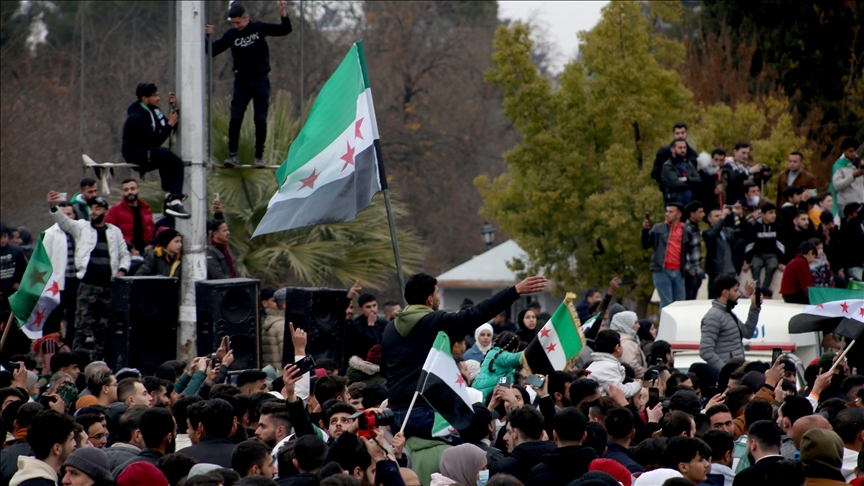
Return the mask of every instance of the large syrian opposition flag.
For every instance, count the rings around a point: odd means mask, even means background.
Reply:
[[[825,302],[821,304],[806,306],[801,313],[792,317],[789,322],[789,333],[802,333],[818,331],[831,332],[850,339],[858,339],[864,330],[864,298]],[[861,295],[864,297],[864,290]]]
[[[362,42],[356,42],[334,73],[321,89],[304,126],[290,147],[287,158],[276,172],[279,189],[270,201],[267,212],[254,232],[254,236],[313,225],[351,221],[356,218],[357,213],[370,205],[373,195],[386,187],[381,161],[378,129],[371,93]]]
[[[468,386],[451,354],[451,346],[448,336],[443,332],[439,332],[423,366],[417,390],[426,400],[433,409],[439,414],[455,429],[462,429],[470,425],[473,414],[473,409],[467,391]],[[438,421],[435,432],[444,435],[444,424]]]
[[[555,371],[565,370],[568,360],[579,355],[585,346],[585,339],[581,324],[573,304],[576,295],[572,293],[567,293],[563,302],[524,351],[522,358],[522,363],[531,374],[539,374],[548,375]]]
[[[60,290],[58,282],[66,268],[54,269],[43,243],[45,232],[42,232],[23,276],[18,290],[9,297],[9,305],[20,329],[31,339],[37,339],[42,337],[42,331],[47,318],[60,303]]]

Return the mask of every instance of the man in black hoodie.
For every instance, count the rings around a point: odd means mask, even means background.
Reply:
[[[598,457],[595,450],[582,444],[587,437],[586,430],[588,420],[580,411],[573,407],[568,407],[557,412],[554,418],[554,425],[553,438],[558,447],[553,452],[546,454],[542,461],[532,468],[526,482],[526,486],[563,486],[581,477],[588,472],[591,462]]]
[[[524,482],[528,479],[529,474],[533,477],[533,468],[539,464],[552,453],[556,451],[556,443],[549,440],[544,440],[544,419],[541,413],[533,407],[525,405],[510,412],[509,419],[506,426],[506,433],[504,438],[510,455],[489,467],[490,478],[498,474],[509,474]],[[584,435],[584,426],[587,422],[583,415],[584,424],[579,435],[580,442]],[[586,466],[583,473],[588,471]],[[570,481],[566,481],[560,484],[565,484]]]
[[[269,57],[269,48],[265,36],[286,36],[292,31],[290,21],[287,15],[287,1],[281,0],[277,2],[281,18],[281,24],[272,24],[259,21],[251,22],[248,14],[243,6],[235,5],[230,8],[228,14],[232,27],[219,39],[213,42],[212,53],[214,57],[230,48],[233,56],[233,68],[235,76],[229,126],[229,156],[223,164],[227,167],[233,167],[239,163],[238,150],[241,125],[249,102],[253,100],[256,139],[255,148],[255,167],[264,167],[266,164],[263,158],[264,145],[266,137],[266,121],[269,102],[270,86],[268,74],[270,70]],[[209,37],[213,32],[213,25],[206,25],[205,32]]]
[[[476,328],[512,305],[522,295],[540,292],[545,288],[546,278],[541,276],[529,277],[518,284],[503,290],[476,305],[457,312],[439,311],[440,299],[436,278],[421,272],[410,277],[405,285],[405,299],[409,305],[403,310],[397,312],[395,320],[387,324],[382,337],[382,349],[381,372],[387,378],[389,406],[394,412],[393,431],[398,431],[410,405],[426,358],[439,332],[444,331],[452,342],[459,341],[469,334],[473,334]],[[430,440],[434,419],[434,411],[426,405],[425,400],[421,399],[414,406],[405,430],[405,437],[418,436]]]
[[[664,163],[672,158],[672,145],[662,146],[657,152],[651,174],[651,177],[658,182],[661,191],[665,196],[667,189],[662,179],[662,167]],[[686,141],[688,134],[688,129],[686,124],[682,122],[678,122],[673,125],[673,141],[683,140]],[[694,149],[687,144],[686,149],[686,160],[690,161],[696,167],[697,154]]]
[[[781,239],[783,234],[782,227],[776,220],[777,216],[777,207],[769,202],[762,205],[762,213],[761,222],[757,222],[752,226],[744,225],[747,242],[745,249],[745,262],[743,268],[745,272],[752,266],[752,274],[757,286],[770,287],[775,271],[779,268],[781,272],[785,270],[785,257],[786,249]],[[760,280],[760,274],[763,267],[765,268],[765,278]]]
[[[127,109],[127,118],[123,128],[122,154],[127,163],[137,165],[141,174],[158,169],[160,174],[162,189],[167,192],[164,211],[167,215],[187,220],[190,216],[183,207],[182,202],[186,195],[182,194],[183,184],[183,161],[168,148],[162,147],[179,121],[179,113],[176,108],[176,98],[174,93],[169,93],[169,103],[173,106],[171,111],[166,118],[159,108],[160,97],[156,85],[151,83],[140,83],[136,89],[136,100]]]

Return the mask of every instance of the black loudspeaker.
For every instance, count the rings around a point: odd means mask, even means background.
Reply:
[[[233,351],[234,360],[228,369],[232,370],[261,369],[261,347],[259,314],[260,280],[240,278],[229,279],[196,281],[195,285],[197,318],[197,347],[199,356],[205,356],[215,352],[219,346],[224,336],[229,336],[230,347]]]
[[[112,287],[112,314],[106,348],[107,365],[116,371],[125,367],[137,368],[146,375],[154,373],[157,367],[166,361],[176,359],[180,285],[179,278],[149,276],[138,277],[115,277]]]
[[[293,323],[295,327],[304,329],[307,333],[307,353],[316,359],[329,358],[343,366],[344,335],[346,310],[349,304],[346,290],[322,288],[306,288],[288,287],[286,299],[285,338],[283,348],[283,364],[295,362],[288,323]]]

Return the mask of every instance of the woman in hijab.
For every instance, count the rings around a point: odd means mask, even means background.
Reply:
[[[523,309],[518,315],[517,320],[519,328],[517,335],[521,341],[521,349],[526,348],[529,343],[533,340],[536,334],[537,317],[533,309]]]
[[[473,360],[482,363],[486,354],[492,346],[493,333],[494,333],[492,325],[488,323],[484,323],[476,329],[474,334],[475,340],[475,344],[463,354],[463,360]]]
[[[637,330],[637,336],[640,342],[640,346],[643,352],[646,357],[650,355],[653,343],[656,338],[657,330],[655,326],[654,328],[653,322],[647,319],[641,319],[637,321],[639,326]]]
[[[610,323],[609,328],[619,333],[623,353],[619,360],[622,363],[630,365],[633,369],[637,377],[642,377],[647,367],[645,357],[639,343],[640,342],[635,330],[639,328],[636,313],[631,311],[622,311],[613,316]]]
[[[488,480],[488,473],[486,452],[472,444],[463,444],[447,449],[442,455],[439,465],[440,473],[433,473],[431,477],[431,486],[446,486],[456,484],[467,486],[484,486]]]

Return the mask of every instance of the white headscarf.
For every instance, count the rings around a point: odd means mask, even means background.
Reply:
[[[481,352],[485,355],[492,347],[493,342],[490,339],[490,343],[487,347],[480,344],[479,337],[482,331],[485,330],[489,331],[490,334],[494,336],[494,330],[491,324],[487,323],[484,323],[476,329],[474,334],[476,345]]]
[[[636,313],[631,311],[623,311],[616,314],[612,319],[609,328],[617,332],[627,334],[634,338],[638,342],[640,341],[634,329],[633,329],[638,317]]]

